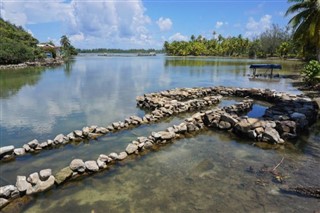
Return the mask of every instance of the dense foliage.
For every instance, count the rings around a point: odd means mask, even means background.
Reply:
[[[95,49],[78,49],[76,50],[80,53],[146,53],[153,52],[160,53],[164,52],[162,50],[148,49],[126,49],[128,50],[120,49],[113,49],[101,48],[97,48]]]
[[[189,56],[187,55],[200,56],[214,56],[249,57],[257,57],[261,58],[268,57],[272,57],[276,56],[285,58],[290,57],[301,57],[300,52],[295,47],[290,33],[288,28],[281,28],[277,25],[273,25],[272,27],[261,34],[258,38],[251,40],[244,38],[241,34],[236,37],[224,37],[221,35],[216,36],[215,31],[212,39],[207,39],[199,35],[196,39],[194,35],[192,35],[189,41],[174,41],[170,43],[166,41],[164,44],[164,50],[168,55]]]
[[[37,48],[36,44],[38,43],[38,40],[33,37],[21,27],[18,27],[8,22],[7,22],[0,18],[0,58],[0,64],[14,64],[21,63],[27,61],[34,60],[34,59],[42,56],[41,50]]]
[[[317,82],[319,82],[320,74],[320,62],[319,62],[315,60],[311,60],[308,64],[307,63],[302,71],[302,73],[304,77],[305,82],[309,84],[313,84]]]
[[[295,15],[290,19],[289,23],[293,28],[294,32],[293,35],[295,40],[299,41],[305,52],[309,52],[309,56],[312,52],[319,62],[320,60],[320,4],[319,0],[290,0],[288,1],[296,3],[292,5],[287,9],[286,15],[293,14]]]
[[[62,56],[67,59],[74,55],[77,55],[78,53],[76,49],[72,46],[70,41],[68,37],[65,35],[63,35],[60,40]]]

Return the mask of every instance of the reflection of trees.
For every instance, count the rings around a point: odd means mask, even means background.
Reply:
[[[75,62],[75,60],[71,60],[71,59],[67,61],[64,63],[64,71],[66,75],[66,76],[70,76],[71,74],[72,69],[73,65]]]
[[[39,67],[35,67],[33,68],[29,68],[17,70],[0,70],[0,98],[7,98],[11,96],[16,94],[23,86],[28,85],[34,85],[40,80],[41,76],[41,74],[44,70],[44,68]]]
[[[279,72],[282,73],[299,74],[302,67],[303,67],[303,63],[298,61],[273,60],[257,60],[238,58],[240,59],[234,58],[223,58],[203,57],[166,57],[164,63],[165,67],[206,67],[204,66],[211,67],[220,67],[231,66],[235,68],[234,71],[239,72],[237,71],[243,70],[241,71],[249,70],[249,64],[281,64],[283,69]]]
[[[247,62],[243,60],[234,60],[236,59],[231,60],[227,60],[219,58],[196,58],[188,57],[184,58],[180,57],[182,58],[166,58],[165,61],[165,65],[166,67],[171,66],[175,67],[176,66],[227,66],[237,66],[241,65],[242,66],[249,62]]]

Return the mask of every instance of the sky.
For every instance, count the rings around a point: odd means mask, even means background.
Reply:
[[[20,26],[25,29],[41,42],[53,41],[58,46],[61,35],[67,35],[74,47],[83,49],[102,48],[118,48],[122,49],[141,48],[150,48],[161,49],[165,41],[184,40],[189,40],[192,35],[200,35],[208,39],[213,38],[213,31],[225,37],[241,35],[250,39],[254,38],[275,24],[282,27],[286,26],[290,18],[283,16],[290,5],[286,0],[270,0],[266,1],[252,0],[138,0],[0,0],[0,14],[3,19]]]

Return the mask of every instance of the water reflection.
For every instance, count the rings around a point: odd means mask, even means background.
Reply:
[[[36,68],[27,68],[19,70],[0,70],[0,99],[6,98],[10,98],[12,96],[16,94],[20,91],[20,89],[26,86],[33,86],[37,84],[40,79],[42,74],[45,69],[46,68],[42,68],[38,67]]]

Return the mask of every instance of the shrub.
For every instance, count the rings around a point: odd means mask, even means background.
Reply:
[[[308,64],[307,63],[302,71],[303,77],[304,75],[304,81],[309,84],[314,84],[318,82],[319,81],[320,69],[320,64],[319,62],[315,60],[311,60]]]

